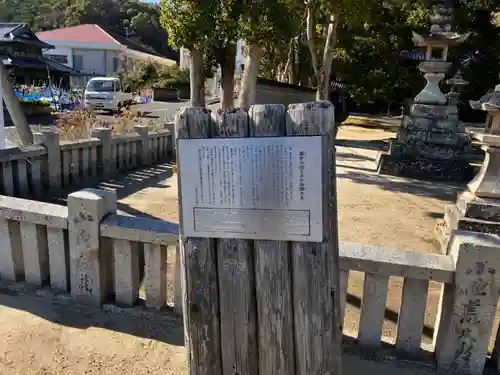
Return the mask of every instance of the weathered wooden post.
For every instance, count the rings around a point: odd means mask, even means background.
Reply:
[[[341,340],[334,146],[334,107],[329,101],[290,105],[288,114],[282,105],[253,106],[248,114],[240,109],[217,113],[214,120],[205,108],[183,108],[176,117],[177,146],[179,174],[179,207],[181,227],[181,252],[183,295],[183,310],[190,375],[245,375],[268,374],[278,375],[341,374]]]

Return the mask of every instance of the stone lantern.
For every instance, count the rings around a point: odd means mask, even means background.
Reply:
[[[461,88],[466,86],[470,83],[463,79],[460,70],[457,70],[456,74],[453,77],[446,81],[447,85],[451,85],[451,91],[445,95],[447,99],[447,103],[450,110],[455,109],[458,115],[458,107],[457,107],[459,99]]]
[[[451,94],[451,99],[442,93],[439,84],[452,64],[447,61],[449,48],[463,43],[470,34],[461,34],[451,31],[451,24],[453,20],[453,8],[447,1],[443,1],[434,7],[434,11],[430,18],[430,28],[428,33],[424,34],[413,33],[413,39],[416,46],[426,49],[426,60],[420,63],[419,68],[424,74],[427,84],[415,98],[409,114],[404,116],[396,138],[390,141],[389,152],[381,152],[378,157],[378,173],[383,174],[395,175],[434,180],[464,180],[469,181],[472,177],[472,169],[468,163],[472,158],[470,137],[459,121],[456,103],[458,99],[456,94]]]
[[[500,91],[495,91],[487,94],[477,101],[470,101],[471,108],[487,111],[492,125],[483,132],[473,132],[472,137],[482,143],[481,149],[485,151],[485,158],[479,172],[467,185],[467,189],[458,196],[456,205],[448,205],[445,210],[445,216],[444,221],[438,224],[438,233],[444,250],[446,249],[450,237],[455,230],[462,230],[487,233],[500,234]]]

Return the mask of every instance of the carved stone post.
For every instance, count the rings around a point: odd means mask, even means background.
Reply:
[[[456,231],[454,235],[450,246],[450,255],[456,263],[456,270],[453,283],[444,285],[441,294],[434,339],[435,347],[435,353],[439,370],[478,375],[483,373],[498,300],[498,291],[500,287],[500,237],[495,235]]]

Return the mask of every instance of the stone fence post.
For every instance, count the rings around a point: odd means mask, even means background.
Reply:
[[[98,138],[101,142],[101,152],[97,155],[98,168],[100,176],[106,177],[113,171],[112,166],[113,165],[112,160],[113,162],[111,143],[112,130],[109,128],[93,128],[91,135],[94,138]]]
[[[115,192],[95,189],[86,189],[69,195],[67,200],[70,264],[70,281],[72,297],[85,303],[99,306],[113,290],[113,259],[111,242],[100,237],[100,222],[109,214],[116,213],[117,207],[117,198]]]
[[[151,155],[149,135],[149,129],[147,125],[134,125],[134,129],[139,135],[141,139],[141,145],[139,154],[140,156],[140,165],[145,166],[150,165]]]
[[[449,246],[449,253],[456,265],[456,270],[453,284],[444,284],[441,294],[434,337],[435,353],[439,370],[479,375],[483,373],[493,326],[499,294],[500,284],[500,237],[496,235],[460,231],[454,233]]]
[[[47,163],[48,185],[50,189],[59,189],[62,187],[61,164],[60,139],[58,131],[51,130],[49,131],[45,131],[38,133],[34,133],[34,140],[35,144],[40,144],[46,148],[48,161]]]

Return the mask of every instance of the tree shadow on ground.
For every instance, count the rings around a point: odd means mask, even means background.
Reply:
[[[366,172],[370,172],[372,173],[376,172],[376,168],[368,168],[356,166],[341,164],[336,163],[337,170],[340,168],[355,170]],[[338,176],[338,173],[337,174]]]
[[[444,213],[442,212],[427,212],[427,216],[434,219],[443,219],[444,217]]]
[[[377,158],[366,155],[359,154],[348,152],[342,151],[344,152],[336,152],[336,159],[351,159],[361,161],[373,161],[373,163],[376,159]]]
[[[162,342],[178,346],[184,346],[182,319],[168,308],[160,311],[154,311],[140,312],[140,307],[130,310],[113,307],[107,308],[102,308],[80,305],[66,297],[62,298],[54,298],[49,295],[43,296],[31,292],[17,291],[13,288],[7,287],[5,282],[0,282],[0,305],[10,308],[27,312],[50,322],[63,326],[80,329],[99,328]]]
[[[379,186],[381,189],[393,192],[412,194],[419,196],[436,198],[447,201],[453,201],[456,197],[457,193],[464,189],[465,185],[455,184],[449,184],[417,180],[404,179],[406,180],[395,179],[391,177],[373,174],[345,171],[347,172],[337,173],[337,179],[347,179],[355,183]]]
[[[173,176],[173,162],[166,162],[161,164],[124,173],[117,173],[112,177],[96,184],[94,183],[84,183],[79,186],[74,187],[70,190],[67,190],[55,197],[51,197],[44,199],[39,199],[47,202],[65,205],[67,204],[67,196],[72,193],[87,188],[94,188],[115,191],[117,195],[117,199],[120,200],[136,193],[146,188],[157,188],[162,189],[171,187],[163,181]],[[149,216],[146,214],[142,213],[142,216]],[[136,211],[138,214],[140,211]]]
[[[342,139],[335,139],[335,146],[357,148],[380,151],[387,151],[389,148],[389,137],[388,139],[374,140],[364,140]]]
[[[173,165],[170,161],[169,163],[160,164],[155,166],[137,170],[112,179],[109,179],[98,184],[97,188],[116,191],[118,200],[119,200],[134,194],[146,188],[167,188],[171,186],[162,182],[173,176]]]

